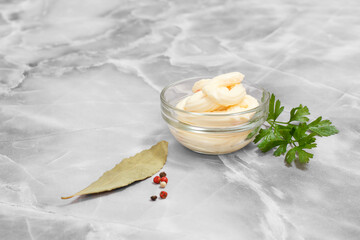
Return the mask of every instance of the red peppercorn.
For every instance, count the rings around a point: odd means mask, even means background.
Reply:
[[[168,183],[168,178],[167,177],[163,177],[159,180],[167,183]]]
[[[160,178],[161,177],[158,176],[154,177],[153,182],[157,184],[161,183],[160,182]]]
[[[160,197],[163,199],[165,199],[167,196],[168,195],[167,192],[163,191],[160,192]]]

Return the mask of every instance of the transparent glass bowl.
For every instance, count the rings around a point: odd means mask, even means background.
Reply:
[[[174,137],[184,146],[196,152],[206,154],[213,154],[211,155],[230,153],[238,150],[244,147],[252,141],[257,134],[261,126],[266,119],[268,114],[268,104],[270,96],[269,92],[263,89],[243,83],[248,94],[256,98],[259,102],[259,106],[250,110],[236,113],[198,113],[186,111],[176,108],[176,104],[184,98],[192,94],[192,87],[195,82],[210,77],[195,77],[176,82],[164,88],[161,93],[161,113],[169,128]]]

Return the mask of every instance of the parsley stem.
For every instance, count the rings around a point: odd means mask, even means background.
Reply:
[[[289,122],[285,122],[277,121],[273,121],[276,123],[285,124],[289,124]]]
[[[298,146],[296,144],[295,145],[296,141],[291,139],[290,138],[289,143],[293,148]]]

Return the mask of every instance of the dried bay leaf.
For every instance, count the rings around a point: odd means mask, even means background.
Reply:
[[[86,188],[75,194],[67,197],[61,197],[62,199],[66,199],[81,195],[97,193],[108,191],[118,188],[126,186],[134,182],[146,179],[146,178],[150,177],[160,170],[164,165],[167,159],[168,149],[168,143],[165,141],[161,141],[156,144],[149,149],[143,151],[139,153],[132,157],[124,159],[112,169],[104,173],[98,180],[94,182]]]

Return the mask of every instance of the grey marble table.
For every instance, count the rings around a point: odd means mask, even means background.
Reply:
[[[360,124],[360,2],[356,0],[256,1],[187,0],[177,1],[75,1],[19,0],[15,1],[0,1],[0,239],[7,239],[211,239],[360,239]],[[286,166],[281,158],[259,152],[253,143],[232,155],[208,156],[194,153],[184,148],[172,137],[160,115],[159,93],[166,84],[189,77],[222,73],[239,70],[246,75],[246,81],[260,85],[280,98],[288,111],[301,103],[307,105],[314,116],[321,115],[332,120],[340,131],[339,135],[318,140],[318,147],[312,151],[315,156],[304,169]],[[148,179],[123,189],[103,194],[61,201],[60,196],[71,194],[83,188],[121,160],[151,146],[161,140],[169,141],[169,157],[164,169],[169,174],[168,195],[166,200],[151,202],[148,197],[161,191]]]

